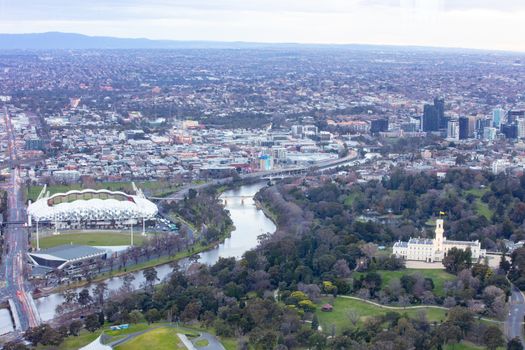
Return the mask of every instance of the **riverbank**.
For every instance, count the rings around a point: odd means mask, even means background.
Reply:
[[[184,251],[181,251],[172,256],[162,256],[129,266],[127,266],[123,269],[106,272],[96,275],[90,280],[84,280],[60,286],[50,289],[41,289],[41,292],[34,295],[35,299],[41,298],[52,294],[64,292],[65,290],[79,288],[95,283],[99,283],[112,278],[124,276],[128,274],[138,272],[145,269],[153,267],[157,267],[179,261],[183,259],[192,257],[206,251],[216,248],[227,239],[231,237],[231,233],[236,229],[233,223],[228,225],[220,234],[217,240],[205,244],[200,241],[196,243]],[[168,215],[175,218],[189,227],[193,231],[196,238],[199,237],[198,230],[195,225],[174,212],[169,212]],[[223,193],[238,186],[238,184],[228,184],[218,188],[216,192],[216,200],[218,200]]]
[[[254,196],[254,202],[255,206],[259,209],[273,222],[275,226],[278,226],[278,218],[277,214],[272,211],[271,208],[261,201]]]
[[[267,184],[259,183],[241,186],[224,192],[223,197],[229,197],[225,208],[229,213],[233,224],[227,232],[223,232],[221,239],[193,251],[183,251],[168,260],[154,259],[155,267],[160,282],[169,276],[173,270],[169,263],[175,260],[180,261],[180,266],[184,267],[188,265],[190,256],[199,254],[197,262],[208,265],[213,265],[221,258],[241,258],[245,252],[256,247],[259,243],[258,237],[262,234],[275,232],[276,226],[265,214],[254,205],[253,198],[256,193]],[[117,291],[124,285],[124,275],[131,274],[134,278],[130,285],[132,289],[139,290],[146,280],[140,270],[144,269],[144,265],[139,265],[132,268],[128,267],[126,271],[115,271],[112,278],[104,277],[109,293]],[[43,320],[47,322],[56,318],[55,308],[64,302],[64,296],[60,293],[48,293],[35,300],[39,312]],[[95,288],[96,282],[100,282],[103,278],[98,278],[95,283],[88,284],[84,280],[81,286],[74,289],[76,285],[70,284],[67,288],[76,293],[80,292],[83,287],[91,291]]]
[[[95,283],[99,283],[111,278],[122,277],[128,274],[137,272],[152,267],[156,267],[176,262],[215,248],[231,236],[231,232],[235,229],[235,225],[230,225],[221,236],[219,240],[207,244],[197,243],[187,250],[179,252],[173,256],[163,256],[156,258],[124,268],[123,270],[117,270],[110,272],[100,274],[94,277],[91,281],[85,280],[69,284],[65,286],[59,286],[49,290],[42,289],[40,293],[34,295],[35,300],[36,299],[47,296],[51,294],[64,292],[65,290],[79,288]]]

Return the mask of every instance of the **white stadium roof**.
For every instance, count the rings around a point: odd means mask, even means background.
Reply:
[[[36,221],[96,221],[137,219],[143,218],[148,219],[153,217],[157,214],[158,210],[157,206],[142,195],[129,195],[123,192],[118,191],[98,190],[87,189],[80,191],[70,191],[66,193],[58,193],[51,196],[42,198],[29,205],[27,210],[29,215]]]

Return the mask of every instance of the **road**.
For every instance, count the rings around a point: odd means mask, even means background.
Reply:
[[[511,339],[518,336],[521,340],[524,347],[525,347],[525,340],[523,336],[523,324],[525,313],[525,299],[523,295],[519,289],[512,284],[512,292],[511,296],[509,300],[509,313],[508,318],[505,325],[505,329],[508,339]]]
[[[267,171],[262,171],[240,175],[241,179],[269,178],[303,173],[311,171],[321,171],[334,167],[343,165],[357,158],[357,152],[351,151],[348,156],[341,158],[328,160],[319,162],[306,166],[290,168],[286,168]],[[195,190],[197,191],[208,186],[224,184],[231,182],[234,178],[225,178],[223,179],[216,179],[200,184],[189,184],[182,187],[173,195],[164,197],[148,197],[148,199],[161,201],[182,200],[187,195],[190,190]]]
[[[0,296],[1,300],[12,299],[16,310],[10,310],[17,315],[20,322],[21,329],[16,331],[25,331],[27,328],[39,325],[39,317],[32,301],[32,297],[26,292],[29,290],[24,271],[24,267],[26,263],[25,257],[28,247],[27,229],[23,225],[17,224],[8,224],[5,233],[5,247],[3,256],[0,276],[5,282],[0,291]],[[10,117],[6,108],[4,111],[4,120],[6,125],[8,149],[11,163],[11,172],[9,182],[5,188],[8,193],[8,205],[7,222],[26,222],[26,216],[22,187],[22,182],[20,168],[14,165],[18,159],[17,155],[16,136]]]

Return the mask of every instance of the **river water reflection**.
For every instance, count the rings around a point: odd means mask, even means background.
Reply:
[[[249,185],[243,186],[237,189],[227,191],[222,194],[220,198],[225,201],[226,208],[230,213],[235,228],[230,237],[214,249],[201,253],[199,261],[209,265],[214,264],[220,258],[232,257],[239,258],[247,251],[256,247],[258,243],[258,236],[265,233],[271,233],[275,232],[276,228],[273,222],[267,218],[263,211],[256,208],[253,198],[258,191],[266,185],[263,183]],[[61,294],[54,294],[34,300],[43,322],[54,318],[56,306],[63,302],[63,298]],[[123,284],[123,277],[117,277],[105,281],[110,291],[118,290]],[[168,276],[172,270],[169,264],[156,267],[159,279],[161,280]],[[142,271],[134,273],[135,279],[132,286],[138,290],[144,283]],[[180,265],[185,265],[188,260],[183,260]],[[77,292],[86,287],[82,287],[75,291]]]

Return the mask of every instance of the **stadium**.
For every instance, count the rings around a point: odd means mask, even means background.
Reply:
[[[134,186],[136,194],[132,195],[117,191],[85,189],[80,191],[74,190],[63,193],[58,193],[51,195],[45,193],[45,187],[36,201],[29,204],[27,209],[28,217],[28,225],[32,227],[32,222],[36,222],[37,240],[39,227],[53,227],[57,235],[59,229],[69,230],[80,229],[121,229],[127,227],[133,228],[133,226],[142,221],[143,235],[146,221],[154,218],[158,212],[157,206],[146,198],[141,191]]]

